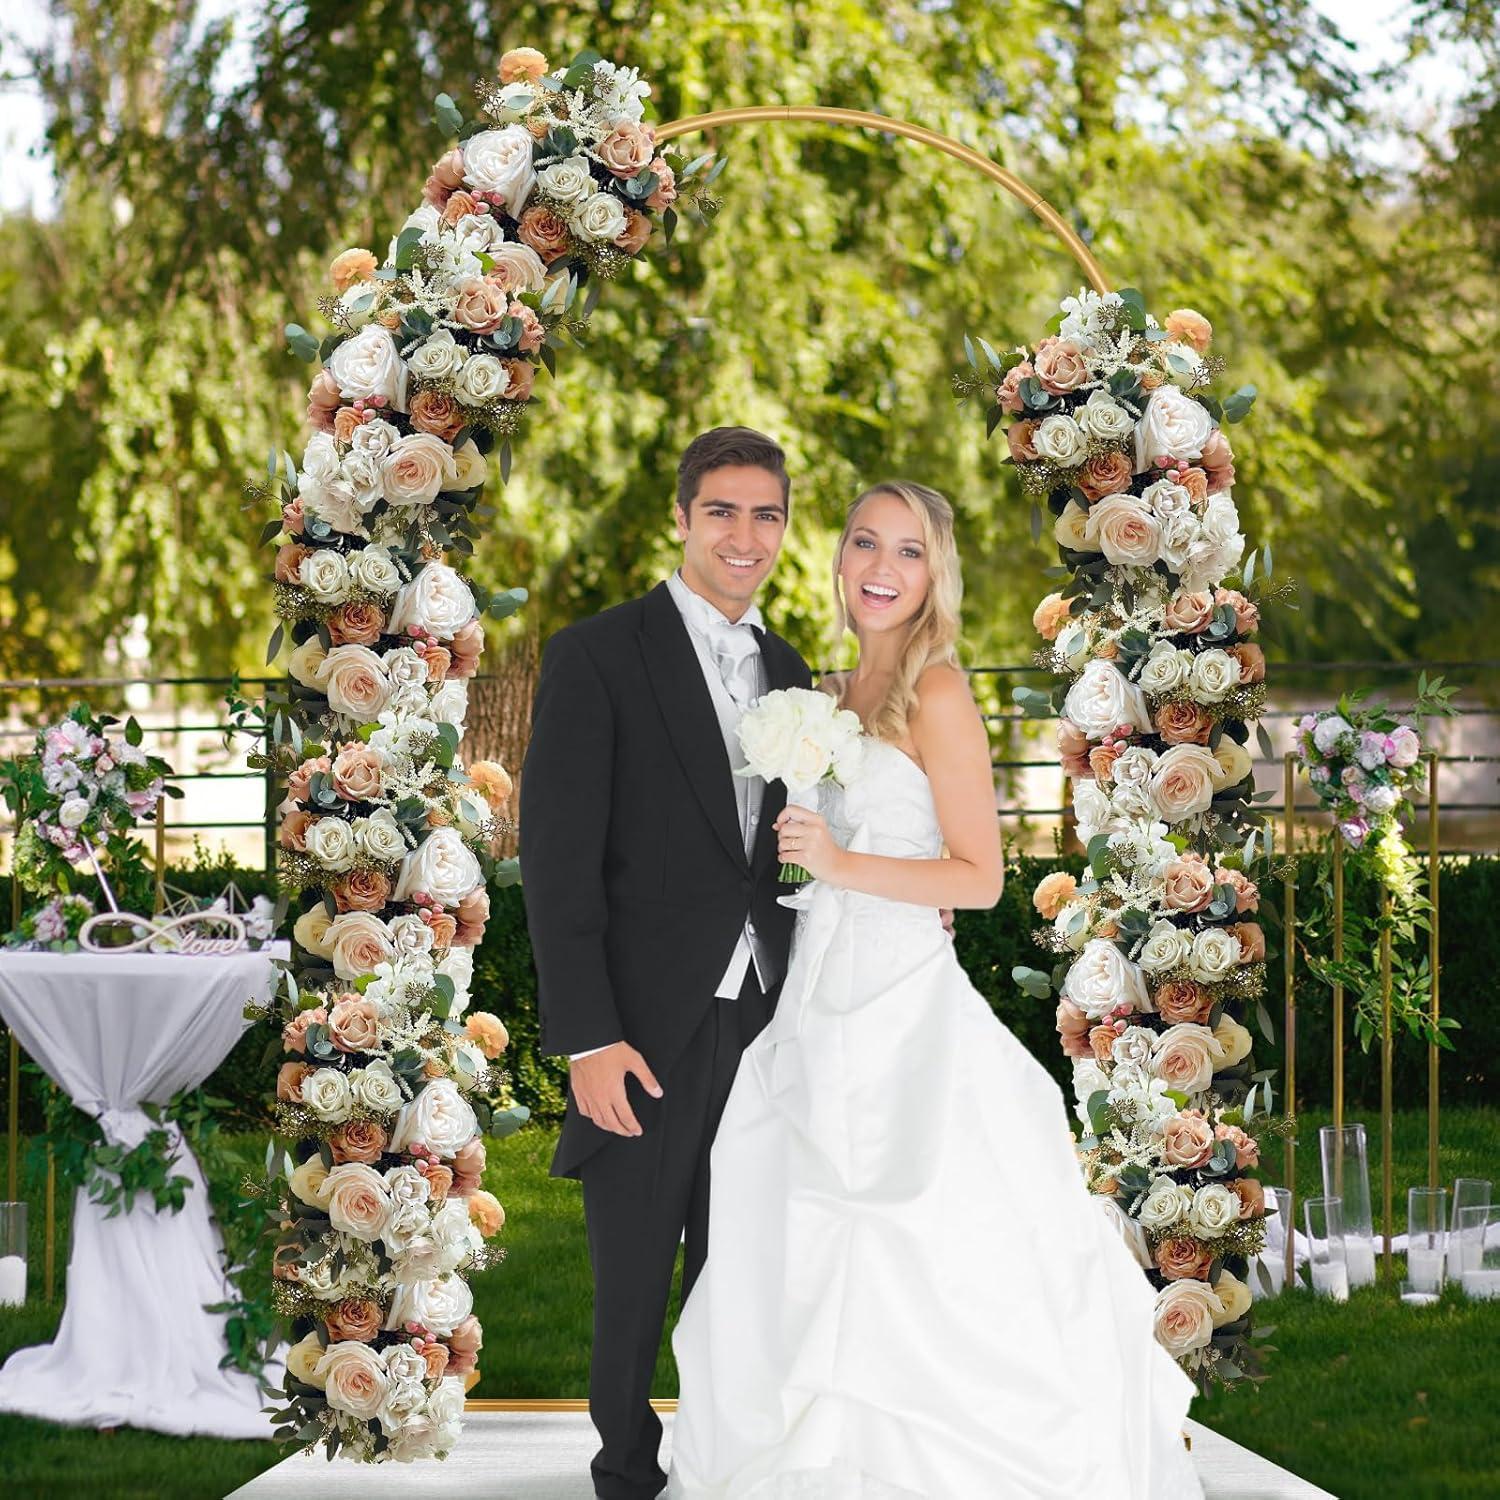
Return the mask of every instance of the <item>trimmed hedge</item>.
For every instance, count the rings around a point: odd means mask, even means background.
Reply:
[[[1500,1102],[1500,1083],[1493,1061],[1500,1049],[1500,857],[1445,861],[1442,876],[1442,1010],[1462,1024],[1452,1035],[1456,1050],[1441,1057],[1442,1101],[1470,1105]],[[1030,941],[1039,920],[1030,906],[1030,892],[1048,871],[1063,867],[1081,873],[1082,860],[1023,857],[1010,864],[1002,900],[990,912],[959,912],[954,939],[959,960],[995,1012],[1064,1086],[1070,1070],[1058,1047],[1053,1025],[1054,1003],[1026,997],[1009,977],[1014,966],[1047,967],[1049,960]],[[565,1100],[566,1063],[537,1053],[536,979],[519,887],[492,890],[492,911],[484,943],[476,954],[472,1004],[498,1014],[512,1039],[506,1057],[516,1098],[541,1119],[560,1120]],[[1299,975],[1298,1080],[1302,1107],[1326,1105],[1331,1101],[1331,1038],[1328,991],[1303,970]],[[233,1103],[232,1123],[262,1129],[266,1123],[270,1081],[259,1065],[270,1035],[264,1022],[251,1027],[205,1086],[208,1092]],[[1379,1048],[1360,1052],[1347,1014],[1346,1095],[1350,1109],[1373,1112],[1379,1101]],[[196,894],[213,895],[232,877],[248,898],[270,888],[267,875],[199,862],[196,867],[172,870],[171,883]],[[1426,1101],[1427,1048],[1405,1035],[1397,1038],[1393,1067],[1397,1106],[1417,1107]],[[1265,921],[1273,948],[1268,966],[1267,1006],[1277,1026],[1277,1045],[1268,1046],[1257,1037],[1256,1058],[1263,1066],[1282,1067],[1280,1027],[1283,1008],[1278,925]],[[39,1090],[23,1089],[23,1130],[40,1129]],[[1350,871],[1348,901],[1374,903],[1375,895],[1361,875]],[[1317,873],[1313,856],[1299,857],[1299,889],[1311,890]],[[1266,892],[1262,910],[1280,908],[1280,888]],[[0,876],[0,910],[8,911],[9,884]],[[0,1069],[0,1109],[9,1082]]]

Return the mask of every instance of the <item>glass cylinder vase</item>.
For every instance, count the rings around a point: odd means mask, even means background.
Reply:
[[[1477,1204],[1458,1209],[1456,1234],[1462,1268],[1460,1279],[1464,1293],[1472,1299],[1500,1299],[1500,1210],[1486,1204]]]
[[[1351,1287],[1373,1284],[1376,1278],[1376,1267],[1365,1126],[1361,1124],[1349,1124],[1339,1128],[1324,1126],[1319,1131],[1324,1196],[1341,1200],[1349,1283]]]
[[[1315,1293],[1341,1302],[1348,1300],[1350,1286],[1341,1201],[1335,1196],[1308,1198],[1304,1206],[1308,1239],[1309,1267],[1312,1288]]]
[[[25,1303],[27,1280],[27,1205],[23,1202],[0,1202],[0,1305],[19,1305]]]
[[[1407,1275],[1413,1292],[1438,1294],[1443,1288],[1448,1215],[1446,1188],[1414,1186],[1408,1192],[1408,1230]]]
[[[1447,1252],[1447,1279],[1452,1282],[1460,1282],[1464,1267],[1463,1260],[1464,1242],[1460,1236],[1460,1217],[1466,1209],[1479,1207],[1488,1208],[1491,1201],[1492,1183],[1486,1179],[1459,1177],[1454,1182]]]

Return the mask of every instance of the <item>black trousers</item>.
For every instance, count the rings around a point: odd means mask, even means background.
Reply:
[[[706,1256],[709,1197],[709,1151],[743,1051],[771,1017],[777,985],[768,996],[760,991],[752,965],[738,999],[715,998],[669,1076],[660,1079],[663,1099],[653,1102],[631,1075],[626,1089],[644,1133],[638,1137],[614,1136],[579,1166],[595,1293],[589,1396],[591,1415],[602,1443],[590,1467],[599,1500],[654,1500],[667,1482],[658,1458],[662,1426],[650,1404],[651,1382],[664,1324],[678,1245],[686,1237],[681,1299],[685,1302]]]

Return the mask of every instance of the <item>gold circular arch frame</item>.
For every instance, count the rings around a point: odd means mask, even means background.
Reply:
[[[972,148],[948,136],[908,122],[874,112],[823,106],[786,106],[775,105],[731,108],[688,117],[657,126],[654,135],[660,143],[691,132],[722,126],[770,121],[825,123],[872,130],[897,135],[938,150],[983,174],[1028,208],[1065,246],[1097,292],[1104,293],[1112,289],[1098,261],[1073,229],[1045,199],[1021,179]]]

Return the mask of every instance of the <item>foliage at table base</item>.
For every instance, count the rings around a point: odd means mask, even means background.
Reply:
[[[1157,1289],[1157,1336],[1201,1387],[1264,1378],[1250,1313],[1249,1264],[1264,1243],[1265,1195],[1254,1175],[1262,1135],[1273,1129],[1271,1073],[1256,1069],[1244,1016],[1253,1012],[1270,1040],[1258,880],[1270,851],[1245,742],[1264,701],[1265,656],[1255,641],[1270,574],[1269,548],[1246,559],[1232,494],[1234,455],[1223,428],[1248,413],[1256,391],[1246,386],[1221,400],[1208,391],[1223,362],[1208,354],[1212,328],[1199,313],[1180,309],[1159,326],[1136,291],[1066,298],[1045,340],[1001,355],[986,340],[965,338],[970,367],[955,377],[957,395],[984,403],[989,433],[1002,425],[1023,489],[1033,500],[1033,536],[1050,510],[1060,562],[1047,575],[1067,582],[1038,605],[1034,623],[1049,645],[1036,660],[1062,678],[1052,693],[1018,688],[1015,698],[1029,715],[1058,717],[1058,742],[1089,867],[1082,883],[1059,871],[1042,880],[1032,899],[1048,925],[1036,940],[1059,957],[1051,972],[1016,968],[1023,990],[1040,999],[1057,992],[1057,1030],[1073,1065],[1083,1171]]]
[[[504,1210],[482,1186],[486,1132],[502,1135],[525,1119],[495,1066],[508,1040],[501,1022],[469,1007],[474,955],[489,913],[488,883],[516,874],[491,853],[512,786],[502,766],[461,760],[468,687],[484,645],[482,614],[504,619],[526,599],[521,588],[492,594],[446,560],[475,552],[492,462],[508,477],[511,444],[539,374],[582,329],[598,288],[643,249],[658,221],[671,234],[679,189],[708,159],[673,172],[642,120],[645,82],[587,52],[559,70],[525,47],[502,57],[498,79],[480,83],[481,116],[467,124],[448,95],[438,96],[436,118],[460,143],[441,157],[383,261],[361,247],[340,253],[330,271],[337,295],[322,304],[336,331],[320,342],[296,324],[286,330],[292,350],[320,364],[307,398],[312,434],[299,465],[274,453],[254,496],[277,507],[261,538],[276,544],[274,661],[290,636],[289,684],[266,699],[266,765],[287,778],[278,831],[278,884],[295,911],[293,957],[269,1014],[279,1023],[276,1131],[268,1156],[275,1306],[292,1333],[277,1437],[366,1460],[445,1457],[454,1444],[483,1338],[465,1274],[493,1263]],[[715,206],[698,191],[701,216]]]

